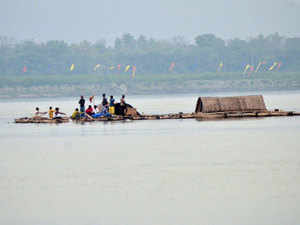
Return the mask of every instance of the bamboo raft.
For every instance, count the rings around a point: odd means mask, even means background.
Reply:
[[[150,115],[128,116],[114,116],[110,117],[90,118],[87,117],[76,120],[72,120],[73,121],[80,122],[115,121],[138,120],[155,120],[178,119],[186,119],[209,120],[229,119],[252,118],[270,117],[287,116],[300,116],[300,112],[286,111],[279,111],[275,111],[257,112],[228,112],[206,113],[180,113],[172,114]],[[68,123],[71,119],[67,118],[59,119],[52,119],[42,118],[38,119],[32,118],[27,118],[23,118],[15,119],[15,123],[55,123],[53,124],[62,123]]]
[[[284,111],[276,109],[272,111],[267,110],[264,101],[263,96],[259,95],[253,96],[219,97],[199,97],[196,106],[195,113],[183,113],[181,112],[177,113],[153,115],[140,115],[135,108],[131,107],[126,108],[125,112],[125,116],[117,115],[113,115],[110,117],[105,117],[93,118],[89,116],[72,121],[83,122],[110,121],[139,120],[154,120],[177,119],[186,119],[209,120],[229,119],[252,118],[267,117],[290,116],[300,116],[300,112],[288,111]],[[42,117],[38,117],[28,118],[23,118],[15,119],[15,123],[66,123],[70,120],[67,116],[59,119],[50,119]]]
[[[65,117],[57,119],[51,119],[43,117],[33,117],[29,118],[27,117],[23,117],[25,118],[21,118],[15,119],[15,123],[39,123],[54,124],[65,123],[69,122],[69,118],[67,117]]]

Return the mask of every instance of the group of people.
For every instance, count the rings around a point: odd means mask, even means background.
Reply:
[[[72,119],[79,119],[84,117],[88,117],[97,118],[102,116],[109,117],[110,117],[115,114],[115,100],[113,96],[110,96],[109,101],[106,97],[106,93],[102,94],[102,100],[101,104],[97,105],[94,102],[94,96],[90,97],[89,101],[90,101],[91,104],[89,104],[86,110],[85,106],[86,100],[85,102],[84,96],[81,96],[79,102],[79,106],[80,107],[75,109],[71,116]],[[51,105],[48,111],[46,112],[41,112],[39,108],[40,107],[36,107],[35,117],[41,117],[47,114],[48,114],[49,119],[58,119],[63,117],[61,116],[66,116],[66,113],[61,112],[58,106],[54,110]],[[122,95],[122,96],[119,103],[121,107],[125,107],[126,105],[125,99],[125,95]]]
[[[78,103],[79,103],[79,108],[80,109],[76,108],[71,117],[73,119],[78,119],[85,116],[95,118],[102,117],[100,116],[111,117],[114,113],[115,115],[115,100],[113,96],[110,96],[109,101],[107,98],[105,93],[103,93],[102,96],[102,100],[101,104],[97,105],[94,102],[94,96],[90,97],[90,106],[89,104],[86,110],[85,108],[85,104],[86,102],[83,95],[81,97]],[[122,95],[121,99],[120,100],[120,105],[124,105],[124,107],[126,103],[125,100],[125,95]],[[92,103],[94,103],[93,107]]]
[[[57,106],[54,110],[50,105],[48,112],[40,112],[40,111],[39,107],[36,107],[35,117],[40,117],[44,115],[48,114],[50,120],[51,119],[57,119],[62,118],[61,115],[67,115],[64,113],[59,111],[59,109]]]

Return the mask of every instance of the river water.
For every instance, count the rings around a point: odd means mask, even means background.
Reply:
[[[77,97],[76,98],[6,100],[0,102],[0,224],[13,225],[146,225],[154,224],[173,225],[255,224],[271,225],[300,224],[300,117],[289,117],[215,121],[173,120],[106,122],[80,124],[71,122],[66,124],[13,124],[13,119],[17,117],[29,116],[37,105],[44,111],[51,105],[60,107],[62,112],[71,113],[78,101]],[[136,107],[141,113],[193,112],[198,95],[163,96],[128,96],[128,102]],[[288,110],[300,111],[300,92],[264,93],[266,105],[269,109],[278,108]],[[225,94],[220,93],[215,95],[241,95],[237,93]]]

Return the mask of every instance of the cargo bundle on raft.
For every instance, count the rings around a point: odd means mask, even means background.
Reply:
[[[267,110],[264,100],[262,95],[252,95],[248,96],[219,97],[199,97],[196,104],[195,112],[191,113],[181,113],[183,112],[176,113],[152,115],[147,115],[141,114],[133,107],[127,104],[123,111],[118,110],[118,105],[116,108],[116,114],[112,115],[108,117],[104,116],[98,118],[94,118],[90,116],[86,116],[82,118],[73,121],[87,122],[102,121],[111,121],[134,120],[147,120],[170,119],[195,119],[200,120],[236,118],[264,117],[279,116],[300,116],[300,112],[289,111],[285,111],[277,109],[271,110]],[[70,121],[69,117],[64,117],[56,119],[51,119],[40,117],[26,118],[15,119],[15,123],[65,123]]]

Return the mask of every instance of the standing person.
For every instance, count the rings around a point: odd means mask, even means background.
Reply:
[[[121,105],[124,106],[126,105],[125,99],[125,95],[123,94],[120,100]]]
[[[104,106],[108,106],[108,102],[106,96],[106,95],[104,92],[102,95],[102,105]]]
[[[105,95],[105,93],[103,93],[102,96],[102,107],[101,111],[103,111],[105,109],[107,111],[108,111],[108,107],[109,105],[107,99]]]
[[[51,107],[53,106],[50,106],[48,112],[49,118],[52,119],[53,119],[55,110]]]
[[[109,111],[110,114],[115,114],[115,103],[114,105],[115,99],[112,97],[114,96],[110,96]]]
[[[79,103],[80,107],[80,113],[84,114],[85,112],[85,100],[83,96],[81,96],[81,97],[78,103]]]
[[[126,109],[125,95],[123,94],[120,100],[120,111],[121,115],[123,115],[124,117]]]

